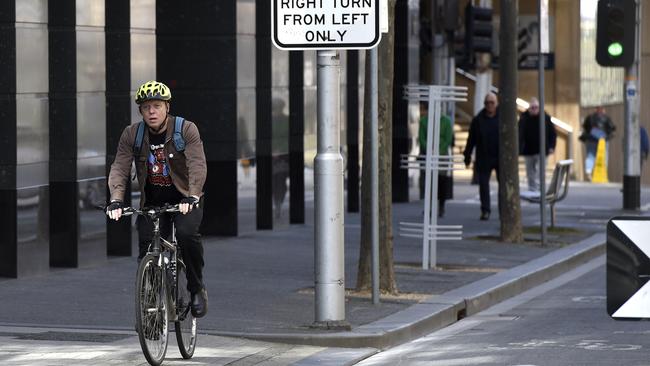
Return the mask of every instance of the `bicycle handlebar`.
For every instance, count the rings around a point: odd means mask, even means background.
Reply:
[[[170,205],[156,206],[146,207],[142,209],[138,209],[133,207],[122,207],[122,216],[130,216],[134,214],[142,215],[151,217],[163,213],[169,213],[180,212],[179,205],[181,204],[173,204],[175,205]],[[192,203],[192,209],[199,207],[199,202]],[[97,206],[98,209],[105,211],[106,207],[101,206]]]
[[[148,215],[150,216],[161,213],[166,213],[179,212],[179,203],[174,205],[168,205],[157,207],[146,207],[141,210],[136,208],[130,207],[126,207],[122,208],[123,212],[122,211],[122,216],[129,216],[134,214],[143,215]]]

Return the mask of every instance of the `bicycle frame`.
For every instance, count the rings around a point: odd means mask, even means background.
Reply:
[[[178,317],[176,306],[177,296],[177,273],[178,249],[175,232],[176,232],[175,225],[171,221],[171,242],[161,237],[160,228],[160,219],[162,213],[156,215],[153,221],[153,238],[149,253],[158,256],[158,266],[163,270],[166,275],[166,281],[168,301],[168,317],[170,322],[177,321]]]
[[[153,221],[153,238],[148,253],[158,257],[158,261],[157,265],[164,271],[166,281],[168,300],[168,317],[170,322],[180,320],[177,311],[177,277],[178,247],[176,237],[176,229],[172,220],[171,225],[171,242],[161,237],[160,224],[160,219],[163,214],[168,213],[174,213],[179,212],[177,205],[158,208],[151,208],[140,210],[133,208],[125,208],[123,215],[128,216],[128,215],[137,214],[147,217]]]
[[[182,290],[179,274],[186,273],[186,268],[182,258],[176,238],[176,230],[173,220],[171,220],[171,240],[161,237],[161,217],[167,213],[175,213],[180,212],[179,205],[166,205],[162,207],[145,208],[141,210],[130,207],[123,208],[122,216],[129,216],[135,214],[141,215],[152,221],[153,226],[152,241],[139,267],[136,282],[136,329],[142,350],[148,362],[153,365],[160,365],[164,359],[167,350],[169,323],[174,321],[176,337],[181,354],[184,359],[192,358],[196,344],[196,319],[192,316],[187,317],[191,309],[189,292]],[[153,279],[145,284],[145,278]],[[164,297],[156,296],[164,291]]]

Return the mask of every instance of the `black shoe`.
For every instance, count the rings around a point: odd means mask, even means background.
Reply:
[[[193,316],[197,318],[201,318],[207,314],[208,306],[208,297],[207,292],[204,288],[198,292],[193,294],[192,295],[191,311]]]
[[[480,220],[485,221],[489,220],[490,212],[484,211],[481,213]]]

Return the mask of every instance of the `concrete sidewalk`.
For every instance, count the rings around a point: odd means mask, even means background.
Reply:
[[[313,278],[313,228],[312,224],[296,225],[267,232],[258,231],[235,238],[204,238],[206,265],[204,276],[210,297],[210,313],[199,322],[201,337],[197,353],[208,364],[226,364],[239,360],[244,364],[329,364],[349,364],[381,349],[403,342],[447,325],[556,276],[603,253],[605,224],[610,217],[621,214],[619,185],[572,187],[568,198],[558,205],[558,225],[565,229],[549,233],[549,246],[541,248],[536,241],[538,234],[528,233],[524,244],[498,243],[499,223],[495,207],[490,221],[479,221],[478,188],[459,181],[455,186],[455,200],[448,202],[444,224],[463,224],[464,240],[454,242],[438,242],[439,269],[421,270],[421,240],[398,237],[398,221],[421,221],[422,202],[394,204],[394,256],[399,296],[383,297],[380,305],[373,306],[368,296],[351,292],[346,298],[346,318],[354,328],[349,333],[310,329],[314,319]],[[120,337],[95,340],[90,345],[129,349],[138,357],[97,354],[95,361],[136,364],[143,362],[133,328],[134,277],[136,269],[135,258],[111,258],[106,265],[91,268],[56,270],[45,276],[14,280],[0,279],[0,336],[3,340],[0,350],[0,363],[7,364],[21,359],[17,348],[23,347],[22,357],[31,354],[30,347],[45,347],[50,344],[59,345],[57,352],[91,341],[68,334],[116,332]],[[360,233],[359,214],[345,214],[345,258],[346,288],[353,289],[355,285]],[[522,203],[524,226],[530,229],[539,223],[539,207]],[[228,342],[238,342],[243,350],[227,362],[220,360]],[[650,203],[650,193],[645,187],[642,191],[642,206]],[[235,340],[231,338],[254,338],[263,342]],[[330,349],[326,347],[359,348],[355,350]],[[493,190],[493,207],[496,203],[496,185]],[[49,336],[26,337],[39,332]],[[288,343],[308,345],[295,347]],[[341,355],[349,355],[344,363]],[[175,349],[173,338],[169,347]],[[60,364],[72,364],[62,359]]]

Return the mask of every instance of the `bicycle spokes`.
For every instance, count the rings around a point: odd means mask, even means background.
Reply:
[[[140,342],[146,358],[151,364],[156,365],[160,364],[164,358],[167,346],[168,323],[167,302],[163,272],[162,268],[156,265],[155,257],[148,257],[139,272],[138,284],[139,288],[137,306],[136,308]]]
[[[146,281],[144,290],[142,294],[143,299],[142,302],[145,306],[143,309],[143,324],[146,328],[145,333],[148,339],[157,340],[162,333],[164,326],[163,321],[167,311],[162,288],[163,283],[160,270],[154,270],[150,265],[148,273],[148,276],[145,276]]]

